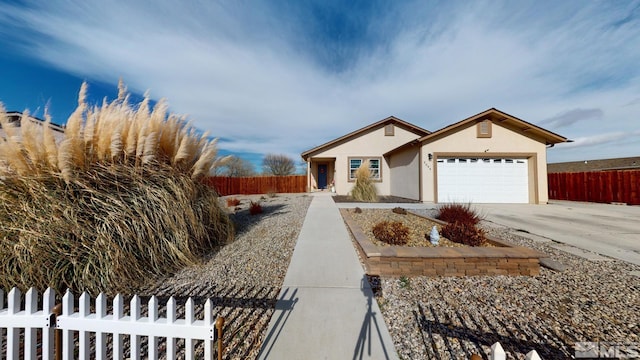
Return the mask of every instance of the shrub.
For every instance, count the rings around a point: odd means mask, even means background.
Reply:
[[[407,243],[408,239],[409,232],[409,228],[405,226],[402,222],[394,222],[384,221],[375,225],[372,230],[375,238],[381,241],[391,245],[403,245]]]
[[[411,287],[410,280],[409,278],[405,276],[401,276],[399,279],[399,282],[400,288],[406,289],[410,289]]]
[[[351,194],[352,198],[357,201],[370,202],[378,202],[377,191],[375,185],[371,179],[371,172],[369,166],[369,161],[364,161],[361,165],[356,171],[355,175],[356,179],[354,186],[352,189]]]
[[[166,275],[197,262],[207,251],[232,239],[233,225],[219,204],[216,192],[200,181],[217,161],[215,143],[200,135],[179,116],[166,114],[167,104],[160,100],[151,111],[147,97],[135,109],[128,104],[126,93],[121,83],[118,99],[98,107],[89,107],[85,102],[86,84],[82,84],[78,107],[68,120],[63,139],[58,143],[53,135],[48,114],[44,126],[32,122],[26,114],[21,121],[20,142],[16,128],[8,123],[4,109],[0,105],[0,123],[7,136],[5,141],[0,141],[0,206],[0,267],[3,271],[0,281],[0,288],[53,288],[60,294],[67,288],[75,292],[87,291],[91,294],[125,292],[141,287],[149,277]]]
[[[472,209],[469,203],[465,204],[454,203],[442,205],[438,210],[438,213],[435,218],[446,222],[453,223],[457,222],[467,224],[474,226],[478,224],[482,219],[482,218],[476,211]]]
[[[261,214],[263,211],[263,209],[260,203],[251,201],[250,205],[249,210],[250,215],[254,215]]]
[[[392,209],[392,212],[397,214],[406,215],[407,213],[406,209],[405,209],[401,207],[396,207]]]
[[[470,246],[482,246],[485,242],[484,231],[469,223],[459,222],[454,222],[442,226],[441,231],[442,236],[454,242],[455,242]]]
[[[354,214],[355,213],[359,214],[362,213],[362,209],[358,207],[357,206],[354,210]]]
[[[227,207],[235,207],[241,204],[241,201],[238,199],[234,197],[235,198],[228,198],[226,199],[226,203]]]

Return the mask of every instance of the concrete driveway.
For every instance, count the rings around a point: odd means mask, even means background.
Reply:
[[[485,216],[486,220],[518,230],[523,230],[529,233],[519,233],[535,240],[547,241],[551,240],[589,251],[595,253],[640,265],[640,206],[631,206],[559,201],[553,201],[546,205],[500,204],[473,204]],[[593,253],[594,259],[600,258]],[[567,251],[571,252],[571,247],[567,247]],[[558,244],[559,249],[563,246]]]

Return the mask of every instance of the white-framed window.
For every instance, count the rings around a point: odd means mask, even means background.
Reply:
[[[369,165],[371,173],[371,178],[376,180],[380,180],[380,159],[375,158],[377,159],[369,159]]]
[[[377,157],[354,157],[348,159],[349,165],[349,181],[354,181],[356,177],[356,172],[363,162],[367,160],[369,161],[369,166],[371,174],[371,178],[374,180],[379,181],[381,180],[381,158]]]
[[[354,180],[356,176],[355,175],[355,174],[357,170],[361,165],[363,160],[360,158],[349,159],[349,178],[350,180]]]

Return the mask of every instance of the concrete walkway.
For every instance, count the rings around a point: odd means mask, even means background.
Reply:
[[[315,193],[299,235],[286,277],[258,359],[398,359],[392,341],[341,216],[329,193]]]

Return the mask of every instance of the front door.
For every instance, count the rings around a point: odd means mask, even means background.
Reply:
[[[318,189],[326,189],[327,187],[327,165],[325,164],[318,164]]]

